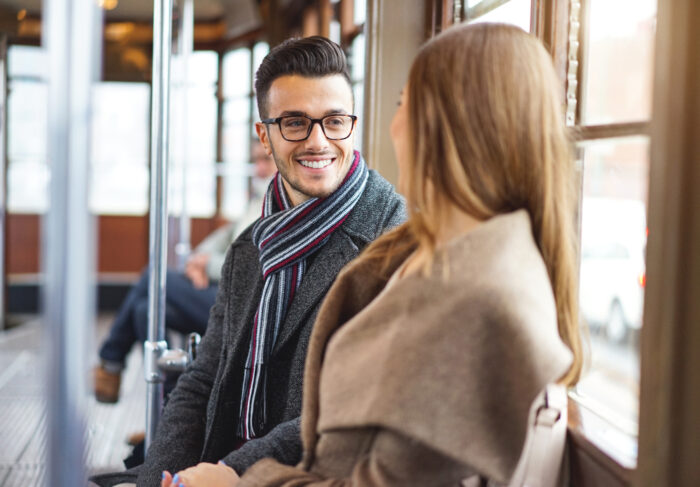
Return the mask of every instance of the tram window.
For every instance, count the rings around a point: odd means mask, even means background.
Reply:
[[[46,154],[47,110],[47,86],[45,80],[46,55],[42,48],[30,46],[9,46],[8,51],[8,96],[7,101],[8,145],[7,208],[10,213],[44,213],[48,207],[48,191],[49,173]]]
[[[354,22],[356,25],[360,25],[364,23],[366,19],[367,0],[354,0]]]
[[[223,89],[225,98],[240,96],[248,96],[252,89],[252,80],[250,75],[251,55],[250,49],[246,48],[241,48],[230,51],[224,55],[223,64]]]
[[[269,51],[269,45],[265,42],[259,42],[254,45],[253,50],[253,65],[256,70],[261,63],[263,59]],[[252,122],[250,125],[250,133],[251,137],[257,137],[254,122],[260,120],[260,116],[258,110],[256,99],[253,97],[251,101],[252,107]]]
[[[351,74],[355,104],[354,112],[358,117],[357,125],[354,132],[354,141],[356,150],[361,150],[364,121],[363,113],[364,103],[364,88],[365,66],[365,36],[361,33],[355,37],[351,45],[350,56],[351,70]]]
[[[254,92],[253,79],[258,66],[269,50],[268,44],[260,42],[253,46],[234,49],[224,54],[222,72],[223,98],[224,96],[222,119],[222,152],[223,162],[221,170],[223,181],[222,213],[226,218],[235,219],[245,210],[248,199],[247,183],[249,174],[250,144],[251,137],[255,135],[254,124],[259,119]]]
[[[30,78],[36,80],[44,79],[45,75],[46,61],[46,56],[45,52],[41,47],[14,45],[8,48],[8,76],[12,78]]]
[[[195,217],[212,217],[216,211],[216,136],[217,106],[216,91],[218,64],[218,55],[213,51],[194,51],[187,61],[187,106],[183,106],[185,89],[173,86],[171,106],[171,167],[169,185],[169,211],[175,214],[181,214],[184,196],[187,215]],[[173,72],[177,73],[179,67],[184,68],[184,64],[177,66],[184,60],[175,58],[173,64]]]
[[[572,394],[581,407],[581,428],[586,437],[624,468],[635,468],[637,460],[637,444],[639,424],[639,383],[640,379],[639,338],[642,325],[646,278],[647,200],[648,196],[649,144],[645,129],[650,116],[653,57],[652,49],[655,33],[656,0],[589,0],[581,11],[582,67],[579,81],[580,110],[576,123],[584,138],[579,151],[582,155],[581,248],[579,303],[582,323],[587,324],[590,338],[590,364]]]
[[[639,402],[639,335],[642,324],[643,305],[646,280],[645,255],[647,234],[646,215],[649,161],[648,154],[648,139],[644,137],[632,137],[621,139],[610,139],[587,143],[583,149],[583,193],[581,211],[581,257],[579,297],[581,320],[587,324],[590,334],[591,356],[590,366],[575,389],[599,415],[603,415],[612,425],[629,425],[623,429],[628,435],[610,435],[598,439],[602,447],[617,453],[617,458],[628,466],[634,466],[636,459],[636,442]]]
[[[92,182],[90,190],[90,207],[93,212],[99,214],[144,215],[148,209],[148,153],[150,88],[147,83],[102,82],[95,86],[93,101],[92,132]]]
[[[471,22],[498,22],[512,24],[522,28],[524,30],[529,32],[531,23],[531,0],[510,0],[500,5],[491,9],[483,9],[488,11],[483,14],[469,20]],[[469,9],[478,5],[486,7],[488,3],[495,3],[482,1],[468,1],[467,5]]]
[[[656,0],[589,0],[587,26],[585,33],[582,122],[588,125],[595,125],[644,120],[650,118],[651,104],[651,92],[656,9]]]

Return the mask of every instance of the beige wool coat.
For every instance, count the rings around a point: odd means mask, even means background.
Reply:
[[[544,386],[565,374],[572,356],[558,336],[555,304],[545,265],[533,238],[528,213],[522,210],[492,218],[445,246],[447,259],[435,265],[429,277],[413,274],[385,284],[406,256],[397,256],[390,270],[382,274],[376,267],[360,261],[348,265],[339,275],[320,310],[311,339],[306,362],[302,418],[303,461],[296,467],[283,466],[271,459],[264,459],[248,469],[238,486],[457,486],[463,478],[478,474],[497,482],[507,482],[513,472],[524,444],[529,406]]]

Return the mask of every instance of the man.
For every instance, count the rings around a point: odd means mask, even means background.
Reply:
[[[303,371],[309,336],[320,304],[340,269],[387,229],[400,223],[406,217],[402,200],[379,174],[368,170],[359,153],[353,151],[353,96],[345,56],[337,44],[320,37],[286,41],[268,53],[256,74],[256,95],[262,120],[255,128],[266,150],[273,156],[279,172],[268,189],[262,218],[232,244],[222,270],[222,280],[197,359],[181,377],[170,398],[138,478],[138,485],[160,485],[163,471],[175,473],[201,462],[221,461],[241,474],[257,460],[269,456],[289,465],[300,461],[301,445],[299,434]]]
[[[194,250],[187,262],[183,273],[169,269],[166,278],[166,327],[184,333],[196,332],[203,335],[206,329],[210,309],[214,304],[217,291],[217,284],[221,276],[221,268],[229,245],[243,230],[260,217],[265,190],[276,170],[276,166],[258,139],[250,146],[254,172],[251,179],[251,198],[246,212],[236,221],[217,230],[205,238]],[[133,286],[121,306],[106,338],[99,350],[100,364],[94,369],[94,390],[96,399],[100,402],[113,403],[118,402],[122,373],[128,353],[136,342],[142,343],[147,339],[148,316],[148,273],[144,272],[137,284]],[[138,443],[139,434],[129,441]],[[260,190],[261,181],[265,188]]]

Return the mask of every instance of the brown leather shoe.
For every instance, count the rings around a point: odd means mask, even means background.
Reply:
[[[119,373],[108,372],[102,365],[97,365],[94,370],[94,389],[96,400],[103,403],[114,403],[118,402],[121,379],[121,374]]]

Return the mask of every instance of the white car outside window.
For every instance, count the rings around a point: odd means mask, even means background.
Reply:
[[[581,242],[580,293],[579,300],[582,317],[592,326],[602,327],[610,341],[621,342],[626,338],[631,330],[641,329],[645,280],[646,212],[642,201],[601,198],[584,198],[582,208]]]

